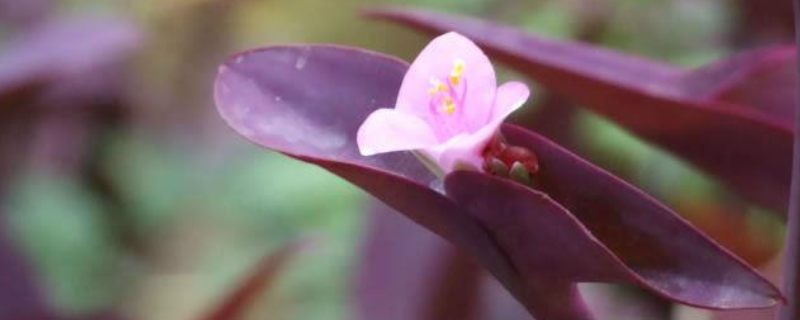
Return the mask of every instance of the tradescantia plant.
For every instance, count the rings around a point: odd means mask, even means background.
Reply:
[[[538,134],[516,126],[499,123],[528,96],[523,84],[503,85],[496,89],[494,74],[482,52],[467,39],[452,32],[434,40],[411,66],[394,57],[354,48],[325,45],[274,46],[233,55],[220,67],[214,89],[217,106],[223,118],[232,128],[255,144],[322,167],[352,182],[397,211],[454,244],[477,260],[538,320],[595,319],[582,300],[576,284],[586,282],[629,283],[669,300],[697,307],[717,309],[769,308],[783,299],[779,291],[752,268],[705,236],[668,208],[636,188],[584,160]]]

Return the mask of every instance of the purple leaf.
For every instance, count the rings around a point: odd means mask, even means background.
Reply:
[[[519,270],[530,270],[535,283],[536,277],[568,279],[579,282],[629,282],[639,284],[659,294],[686,304],[715,308],[729,308],[732,300],[739,307],[761,307],[773,304],[781,297],[777,289],[754,270],[703,235],[673,212],[640,191],[539,136],[516,127],[505,127],[504,134],[509,142],[536,151],[540,162],[540,192],[478,173],[453,173],[446,183],[448,192],[462,205],[472,209],[472,214],[482,221],[512,259]],[[547,246],[533,247],[535,243],[551,243]],[[554,264],[561,267],[547,269]]]
[[[426,320],[445,319],[524,320],[531,319],[523,307],[504,290],[501,285],[491,278],[467,256],[459,252],[455,247],[404,217],[399,213],[380,203],[374,203],[370,212],[367,232],[357,273],[355,301],[358,319],[381,319]],[[588,305],[599,307],[604,315],[617,316],[622,309],[633,320],[647,315],[650,319],[659,319],[653,311],[642,305],[630,306],[631,301],[620,297],[595,287],[586,301]]]
[[[604,115],[634,133],[686,159],[693,164],[725,181],[737,192],[763,205],[782,211],[786,206],[791,155],[792,129],[786,120],[752,106],[736,105],[736,103],[753,103],[753,99],[764,99],[753,96],[752,92],[765,95],[757,89],[740,88],[719,99],[703,99],[710,93],[697,88],[698,84],[707,89],[716,88],[718,81],[709,85],[707,76],[698,76],[688,71],[644,59],[574,42],[547,39],[507,27],[476,19],[424,11],[390,9],[371,12],[373,17],[389,20],[431,33],[455,31],[465,35],[480,45],[492,56],[534,79],[549,89],[564,97]],[[747,99],[736,96],[748,91]],[[733,64],[734,69],[748,67]]]
[[[27,98],[53,82],[76,80],[75,77],[82,76],[88,73],[105,73],[104,68],[129,55],[142,42],[142,36],[137,28],[130,22],[122,19],[109,17],[74,17],[70,19],[55,20],[37,27],[3,46],[3,59],[0,63],[0,102],[4,105],[16,102],[23,98]],[[81,88],[80,80],[72,88]]]
[[[797,67],[794,46],[773,46],[768,48],[742,53],[687,73],[682,80],[687,93],[688,98],[696,98],[707,101],[721,101],[728,102],[737,107],[755,110],[779,122],[790,123],[794,115],[794,107],[798,101],[794,90],[797,80],[797,76],[793,71]]]
[[[470,257],[460,252],[450,244],[384,205],[375,202],[369,218],[370,222],[357,275],[356,292],[356,303],[359,311],[357,319],[412,320],[462,319],[469,320],[486,319],[478,317],[482,307],[478,302],[485,273]]]
[[[359,156],[355,142],[355,131],[369,113],[378,107],[393,106],[407,64],[393,58],[360,50],[328,46],[288,46],[257,50],[234,56],[221,67],[215,87],[216,102],[222,116],[236,131],[259,145],[320,166],[352,182],[418,223],[448,240],[475,258],[503,284],[532,313],[542,319],[592,319],[582,304],[574,283],[581,281],[633,282],[676,301],[711,308],[746,308],[772,306],[781,294],[748,267],[709,240],[650,197],[538,136],[510,127],[503,130],[511,143],[531,148],[543,159],[541,175],[545,192],[562,204],[557,204],[537,192],[501,180],[488,189],[483,179],[490,179],[479,174],[473,179],[461,172],[448,180],[447,187],[453,199],[442,194],[441,185],[410,154],[402,152],[370,157]],[[475,206],[503,209],[506,204],[518,206],[514,212],[496,212],[499,220],[492,220],[489,212],[475,210]],[[510,217],[520,218],[520,224],[507,232],[498,232],[497,226]],[[707,258],[717,273],[711,274],[699,262]],[[550,229],[561,231],[548,238],[536,238]],[[544,263],[537,259],[536,251],[551,259]],[[540,210],[521,209],[518,204],[528,204]],[[520,245],[509,239],[511,234],[520,236]],[[548,247],[563,249],[558,252],[548,251]],[[484,190],[479,195],[468,190]]]

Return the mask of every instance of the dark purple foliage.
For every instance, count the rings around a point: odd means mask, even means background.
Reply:
[[[445,192],[439,182],[409,153],[401,152],[371,157],[359,156],[355,142],[356,130],[370,112],[377,108],[393,106],[407,64],[391,57],[355,49],[329,46],[288,46],[256,50],[234,56],[221,67],[215,87],[215,97],[223,118],[238,132],[259,145],[320,166],[354,183],[398,211],[443,237],[474,257],[506,287],[533,315],[543,319],[592,319],[581,303],[575,284],[586,281],[634,283],[664,297],[691,305],[717,309],[772,307],[780,298],[780,292],[752,269],[691,227],[673,212],[640,191],[539,136],[509,125],[502,130],[509,142],[534,150],[541,158],[541,192],[511,182],[477,173],[457,172],[447,178]]]
[[[369,223],[360,261],[356,273],[356,319],[402,319],[425,320],[452,319],[508,320],[526,320],[531,318],[523,307],[506,292],[501,285],[476,264],[472,258],[460,252],[456,247],[406,218],[401,214],[380,203],[373,203],[368,218]],[[664,310],[659,310],[658,303],[664,301],[653,297],[641,297],[614,291],[606,287],[595,287],[582,292],[595,315],[602,319],[667,319]]]
[[[382,203],[374,203],[369,218],[369,227],[362,251],[361,262],[357,271],[355,299],[358,313],[356,319],[415,320],[460,319],[467,320],[489,320],[485,316],[479,317],[485,310],[486,304],[481,302],[481,290],[484,285],[485,272],[467,255],[460,253],[457,249],[434,234],[418,226]]]
[[[470,37],[497,59],[530,76],[553,92],[603,115],[636,134],[682,157],[702,169],[718,177],[739,193],[758,203],[783,212],[787,204],[791,155],[792,129],[790,123],[791,106],[797,100],[789,89],[796,80],[791,71],[796,64],[790,47],[779,47],[747,54],[697,70],[685,70],[645,59],[575,42],[547,39],[512,28],[472,18],[417,10],[390,9],[371,12],[372,17],[390,20],[431,33],[456,31]]]
[[[797,77],[792,71],[796,66],[795,49],[791,46],[776,45],[735,55],[694,70],[686,71],[682,81],[687,98],[699,99],[705,101],[722,101],[732,104],[728,106],[756,110],[776,121],[789,124],[794,114],[794,107],[798,100],[793,90],[797,82]]]

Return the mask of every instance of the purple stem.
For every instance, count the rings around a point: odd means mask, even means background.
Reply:
[[[794,144],[793,167],[789,209],[787,217],[787,224],[788,230],[785,248],[786,252],[783,271],[783,286],[784,294],[787,298],[787,303],[778,307],[778,311],[776,316],[776,320],[793,320],[800,319],[800,278],[799,276],[800,272],[800,110],[795,110],[796,123]],[[796,45],[800,43],[800,20],[797,15],[800,14],[800,0],[795,0],[794,2]],[[798,55],[800,58],[800,50],[798,50]],[[800,68],[798,72],[800,75]]]

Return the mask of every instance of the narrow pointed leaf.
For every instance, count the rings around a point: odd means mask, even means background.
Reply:
[[[373,17],[389,20],[431,33],[454,31],[461,33],[475,41],[497,59],[506,63],[562,96],[602,114],[634,133],[686,159],[693,164],[727,182],[734,190],[763,205],[783,212],[786,205],[791,155],[792,130],[788,123],[748,106],[740,106],[721,100],[698,99],[698,92],[689,85],[698,78],[692,77],[688,71],[644,59],[574,42],[547,39],[511,28],[472,18],[417,10],[389,9],[370,12]]]
[[[265,293],[274,281],[277,274],[282,270],[285,265],[299,250],[303,248],[305,243],[301,242],[289,244],[276,252],[263,258],[249,277],[248,277],[238,286],[217,306],[206,316],[200,319],[205,320],[233,320],[240,319],[252,305],[258,297]]]

